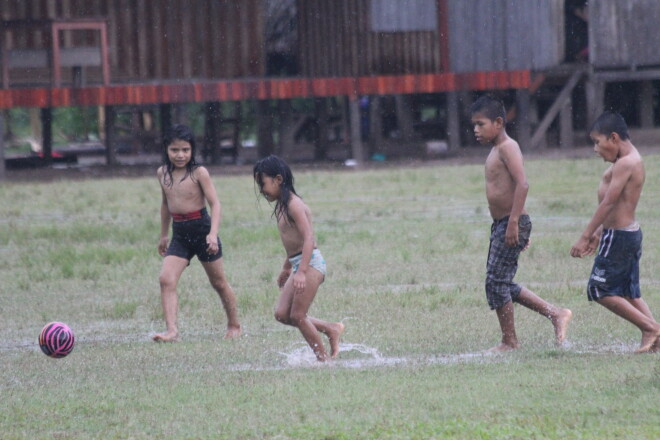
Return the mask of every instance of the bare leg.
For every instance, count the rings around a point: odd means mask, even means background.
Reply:
[[[550,319],[553,325],[555,333],[555,341],[556,345],[560,345],[565,341],[568,325],[572,317],[571,310],[554,306],[541,298],[527,288],[523,287],[521,292],[517,300],[520,304]]]
[[[630,322],[639,328],[642,333],[642,337],[640,346],[635,353],[642,353],[649,352],[654,346],[656,342],[660,337],[660,325],[637,307],[644,309],[645,303],[638,301],[625,299],[620,297],[609,296],[596,301],[617,315]]]
[[[225,339],[232,339],[241,336],[241,328],[238,316],[236,297],[234,292],[227,280],[224,270],[223,259],[221,258],[212,262],[203,262],[202,264],[213,287],[219,295],[227,316],[227,330],[225,335]]]
[[[487,350],[488,353],[497,353],[511,351],[517,349],[519,346],[515,330],[514,313],[514,308],[513,303],[510,301],[503,306],[495,310],[498,318],[502,334],[502,339],[500,344]]]
[[[655,320],[650,309],[645,301],[641,298],[637,298],[635,299],[627,299],[632,305],[645,315],[651,319]],[[653,353],[660,352],[660,338],[657,338],[655,342],[649,352]]]
[[[319,287],[323,280],[323,274],[311,268],[307,273],[307,279],[305,291],[301,294],[295,294],[293,287],[293,277],[289,278],[281,290],[280,298],[276,307],[275,318],[285,324],[297,327],[315,354],[319,361],[324,361],[336,357],[339,351],[339,340],[345,326],[341,323],[331,323],[307,316],[308,311]],[[329,358],[318,332],[326,334],[330,340],[331,354]]]
[[[164,260],[159,278],[164,319],[166,324],[166,332],[157,334],[153,336],[153,340],[157,342],[173,342],[177,341],[179,336],[177,324],[178,300],[176,288],[179,280],[184,270],[190,261],[176,256],[166,256]]]
[[[341,337],[345,329],[344,323],[338,322],[329,322],[320,320],[312,317],[308,317],[309,319],[318,331],[324,334],[328,337],[331,351],[331,357],[332,359],[336,358],[339,353],[339,345]]]

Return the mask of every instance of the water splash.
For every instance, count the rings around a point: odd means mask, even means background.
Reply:
[[[385,357],[379,352],[377,348],[362,344],[344,343],[339,344],[340,351],[339,358],[327,363],[318,362],[312,350],[306,345],[299,346],[289,352],[283,353],[278,353],[284,356],[286,365],[293,368],[310,367],[322,367],[327,366],[358,369],[374,367],[395,365],[408,362],[407,358],[389,357]]]

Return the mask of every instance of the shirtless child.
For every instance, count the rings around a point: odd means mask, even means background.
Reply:
[[[630,140],[626,123],[620,115],[606,111],[595,121],[590,134],[596,154],[612,164],[604,173],[598,189],[599,204],[591,220],[580,237],[571,249],[571,256],[578,258],[593,254],[598,247],[587,289],[589,301],[595,301],[639,328],[642,334],[641,343],[636,352],[641,353],[660,350],[660,324],[656,322],[647,304],[641,297],[639,278],[639,262],[642,252],[642,231],[635,217],[635,213],[645,179],[645,171],[641,156]]]
[[[161,222],[161,238],[157,249],[164,258],[159,278],[163,311],[166,325],[166,332],[157,334],[152,339],[158,342],[172,342],[177,340],[179,336],[177,323],[178,301],[176,288],[180,277],[192,258],[196,255],[204,268],[212,286],[219,295],[225,310],[228,322],[225,338],[236,338],[242,333],[237,313],[236,297],[226,278],[223,265],[221,241],[218,236],[221,213],[221,208],[214,185],[206,168],[195,163],[195,140],[192,132],[188,127],[181,125],[174,125],[164,142],[165,152],[165,164],[158,169],[157,174],[162,190],[162,201],[160,210]],[[172,239],[168,246],[169,225],[172,219]],[[208,201],[211,214],[205,208]]]
[[[253,176],[261,194],[270,202],[275,203],[273,214],[277,222],[281,240],[287,256],[277,281],[281,293],[276,306],[275,317],[280,323],[297,327],[316,356],[317,360],[322,362],[336,358],[339,352],[340,337],[344,331],[344,324],[340,322],[329,322],[308,316],[308,311],[326,274],[326,264],[321,252],[317,248],[313,230],[311,210],[296,192],[294,186],[294,177],[287,163],[279,157],[271,155],[258,161],[253,168]],[[329,338],[330,354],[325,349],[318,332],[325,334]]]
[[[573,313],[568,309],[557,307],[547,302],[528,289],[513,282],[517,270],[519,253],[528,247],[531,230],[531,220],[524,207],[528,190],[528,183],[524,169],[522,153],[517,142],[508,136],[505,129],[506,117],[503,103],[489,96],[482,96],[473,103],[470,110],[476,138],[481,145],[493,145],[485,164],[486,195],[492,222],[485,288],[488,302],[491,309],[496,311],[502,334],[501,343],[487,352],[505,352],[519,348],[515,327],[513,302],[516,302],[550,319],[554,327],[556,345],[561,345],[565,339],[568,325]]]

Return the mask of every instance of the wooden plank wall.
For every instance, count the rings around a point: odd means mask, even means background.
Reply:
[[[625,68],[634,70],[639,67],[656,66],[660,65],[660,33],[657,28],[660,21],[660,0],[600,0],[589,3],[589,24],[590,60],[595,68]]]
[[[556,66],[562,62],[564,43],[563,34],[564,0],[448,0],[449,56],[449,70],[456,73],[483,71],[529,69],[537,70]]]
[[[339,76],[362,76],[376,74],[417,74],[438,72],[442,71],[441,60],[441,47],[437,30],[409,32],[375,32],[371,30],[369,12],[370,0],[298,0],[300,61],[301,75],[306,76],[322,77]],[[399,7],[405,7],[406,0],[400,0]]]
[[[263,24],[265,19],[261,0],[36,0],[0,0],[0,18],[5,19],[26,19],[100,17],[107,17],[110,52],[111,76],[113,82],[187,79],[192,78],[203,78],[210,79],[260,76],[264,74]],[[9,47],[43,47],[42,35],[34,32],[19,33],[9,43]],[[76,32],[65,35],[64,46],[98,44],[98,38],[91,32]]]

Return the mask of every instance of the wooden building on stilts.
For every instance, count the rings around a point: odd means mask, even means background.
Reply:
[[[251,159],[274,152],[293,160],[335,160],[417,156],[435,152],[429,145],[440,145],[450,153],[474,145],[466,111],[477,93],[498,93],[508,106],[511,128],[524,149],[573,146],[575,129],[582,130],[606,107],[623,112],[633,126],[654,127],[660,118],[657,104],[660,56],[655,39],[655,24],[660,17],[660,3],[654,0],[590,2],[588,9],[578,0],[233,0],[0,0],[0,63],[2,67],[0,110],[29,107],[40,133],[44,162],[53,160],[53,109],[64,107],[97,107],[104,155],[108,166],[121,161],[117,127],[127,123],[133,140],[128,150],[136,154],[158,147],[160,132],[176,122],[191,123],[190,105],[197,105],[202,115],[197,131],[203,142],[204,162],[213,163]],[[4,145],[0,137],[0,174],[4,176]],[[254,141],[246,148],[245,136],[248,132]],[[585,46],[577,54],[569,53],[577,45]],[[1,127],[11,130],[7,117]]]

